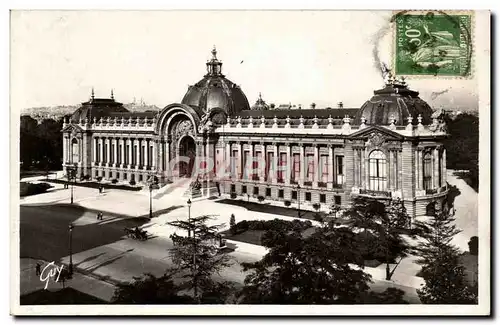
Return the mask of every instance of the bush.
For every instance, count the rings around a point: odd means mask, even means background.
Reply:
[[[291,203],[289,200],[285,200],[287,201],[284,201],[284,205],[287,207],[288,207],[292,204]]]
[[[236,222],[235,223],[235,218],[234,214],[231,214],[229,223],[231,228],[233,228],[235,226]]]
[[[91,176],[87,174],[88,175],[83,175],[81,180],[82,180],[86,181],[91,179]]]
[[[236,193],[232,192],[230,195],[231,199],[236,199],[237,196]]]
[[[113,184],[117,184],[118,182],[118,180],[116,179],[112,179],[111,182]]]
[[[469,249],[469,254],[477,256],[478,254],[478,237],[476,236],[472,236],[474,237],[471,237],[468,243]]]
[[[272,220],[253,220],[249,221],[245,220],[235,224],[234,227],[231,227],[231,231],[233,235],[241,233],[249,230],[268,231],[278,232],[279,233],[293,230],[298,231],[302,231],[312,227],[311,221],[305,221],[297,220],[289,221],[278,219],[274,219]]]
[[[136,185],[136,184],[135,180],[131,179],[133,180],[130,180],[129,184],[132,186]]]
[[[323,222],[324,220],[322,216],[318,213],[317,212],[314,216],[314,220],[319,222]]]
[[[312,206],[316,211],[320,209],[320,204],[318,203],[314,203]]]
[[[35,183],[21,182],[20,185],[20,195],[21,197],[26,196],[39,194],[44,193],[50,188],[54,187],[53,186],[47,183]]]
[[[102,176],[97,176],[96,179],[97,182],[101,182],[103,178]]]
[[[258,201],[260,202],[262,202],[266,199],[262,196],[258,196]]]

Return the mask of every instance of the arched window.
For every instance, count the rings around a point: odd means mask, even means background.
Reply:
[[[76,138],[73,138],[71,142],[71,149],[72,159],[72,163],[76,163],[79,162],[79,149],[78,142]]]
[[[369,156],[369,189],[379,191],[385,191],[387,187],[386,166],[386,157],[384,153],[380,150],[376,150],[371,152]]]
[[[435,216],[436,214],[436,202],[430,202],[426,207],[426,216]]]
[[[425,190],[427,190],[432,188],[432,158],[430,153],[426,153],[424,156],[423,167],[423,185]]]

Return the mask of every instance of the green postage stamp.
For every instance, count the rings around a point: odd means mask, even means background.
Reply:
[[[414,12],[399,12],[394,16],[395,28],[394,38],[395,48],[393,55],[395,71],[396,75],[405,75],[414,76],[423,75],[461,77],[467,77],[471,74],[472,48],[473,43],[471,30],[473,13],[467,12],[448,12],[444,11]]]

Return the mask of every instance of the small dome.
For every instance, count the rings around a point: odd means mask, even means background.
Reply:
[[[256,102],[251,108],[251,110],[257,110],[261,111],[263,110],[267,110],[269,109],[269,105],[267,105],[265,101],[262,98],[261,93],[259,93],[259,97]]]
[[[192,107],[202,115],[210,110],[214,108],[218,108],[233,116],[243,110],[249,110],[250,107],[247,99],[241,88],[226,78],[222,73],[222,63],[216,57],[215,47],[212,52],[213,58],[207,62],[207,73],[201,81],[197,82],[194,86],[190,86],[181,103]]]
[[[423,100],[418,97],[419,93],[408,88],[403,78],[401,81],[389,80],[383,89],[374,91],[374,96],[362,105],[355,118],[353,123],[359,125],[363,116],[367,124],[372,125],[390,125],[393,118],[396,125],[407,125],[409,116],[413,117],[415,122],[418,115],[422,115],[422,124],[426,125],[431,123],[432,108]]]

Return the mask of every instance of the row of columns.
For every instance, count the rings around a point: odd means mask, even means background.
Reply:
[[[78,161],[73,161],[73,150],[72,139],[70,136],[67,136],[63,137],[63,162],[66,163],[73,163],[71,164],[77,163],[81,164],[83,156],[83,150],[82,139],[77,139],[78,151]]]
[[[144,138],[126,138],[104,137],[93,137],[93,165],[99,164],[101,166],[116,167],[134,169],[138,169],[142,165],[143,169],[155,169],[156,165],[156,144],[155,140]],[[141,153],[143,146],[144,148],[143,163],[140,164]],[[151,159],[149,158],[149,151],[151,147]],[[119,158],[118,156],[118,152],[120,152]],[[125,148],[128,148],[127,153]],[[149,160],[152,160],[150,165]]]
[[[225,147],[225,157],[226,165],[230,168],[231,172],[235,169],[237,179],[245,179],[252,180],[254,174],[244,174],[243,168],[245,167],[246,171],[250,171],[254,169],[253,164],[256,160],[258,168],[258,180],[262,182],[266,181],[267,170],[271,172],[267,177],[271,184],[278,184],[278,170],[280,170],[284,176],[282,182],[285,185],[290,185],[292,178],[292,172],[294,173],[295,163],[292,152],[292,145],[288,143],[278,145],[277,143],[261,143],[259,151],[253,142],[248,142],[249,150],[245,150],[243,142],[226,142]],[[314,175],[312,182],[312,187],[317,187],[320,181],[319,177],[320,171],[324,167],[320,165],[320,146],[316,144],[312,144],[313,149]],[[299,179],[295,180],[302,187],[306,180],[305,172],[309,162],[306,162],[305,145],[299,143]],[[327,187],[331,189],[334,183],[334,147],[328,144],[327,183]],[[243,166],[243,159],[245,152],[249,152],[246,166]],[[280,162],[286,162],[286,169],[279,169]],[[237,156],[233,158],[233,144],[236,144],[236,148]],[[272,162],[268,161],[268,152],[273,154]],[[286,157],[284,161],[280,159],[282,153],[286,153]],[[262,158],[258,159],[258,152]],[[273,168],[268,167],[271,163]],[[286,149],[280,150],[282,146]]]

